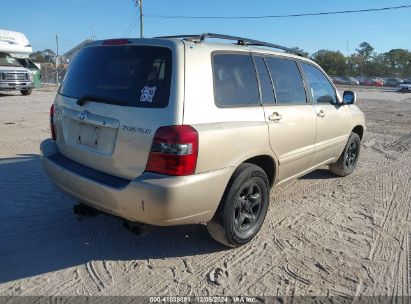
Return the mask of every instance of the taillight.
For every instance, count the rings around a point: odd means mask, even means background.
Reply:
[[[54,140],[56,140],[56,133],[54,123],[54,104],[52,104],[50,108],[50,127],[53,141]]]
[[[130,44],[130,40],[128,39],[110,39],[103,41],[103,43],[102,44],[107,46],[122,45]]]
[[[168,175],[180,176],[187,175],[191,175],[195,173],[198,151],[198,133],[193,127],[186,125],[179,126],[173,126],[161,127],[156,132],[152,144],[145,171],[158,173]]]

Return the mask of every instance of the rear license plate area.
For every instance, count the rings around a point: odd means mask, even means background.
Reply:
[[[98,150],[99,144],[101,139],[101,135],[102,131],[100,127],[83,123],[79,123],[78,126],[78,130],[76,138],[77,143],[84,146]]]
[[[57,128],[63,135],[63,140],[66,145],[80,151],[93,153],[96,155],[103,155],[110,156],[113,154],[116,143],[119,124],[117,120],[88,113],[85,121],[79,119],[79,112],[77,111],[67,109],[63,109],[61,120],[61,129]]]

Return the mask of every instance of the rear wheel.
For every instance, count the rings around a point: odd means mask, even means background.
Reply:
[[[361,141],[359,135],[355,133],[351,133],[343,152],[337,162],[329,165],[329,168],[332,173],[339,176],[346,176],[351,174],[354,170],[358,162],[360,151]]]
[[[29,90],[20,90],[21,94],[24,96],[31,95],[32,91],[32,89],[27,89]]]
[[[269,200],[269,184],[268,179],[264,171],[256,165],[245,163],[238,167],[231,178],[215,216],[211,222],[207,223],[207,227],[210,234],[215,240],[227,246],[236,247],[243,245],[251,241],[259,231],[263,223],[268,210]]]

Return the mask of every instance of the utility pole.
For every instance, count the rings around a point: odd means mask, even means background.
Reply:
[[[57,86],[59,86],[59,80],[58,65],[59,49],[58,39],[58,35],[56,33],[56,58],[55,62],[56,74],[56,78]]]
[[[96,27],[95,29],[94,24],[92,24],[91,31],[91,40],[94,40],[92,41],[96,40]]]
[[[143,0],[136,0],[136,4],[139,6],[140,22],[140,38],[143,38],[143,4]]]

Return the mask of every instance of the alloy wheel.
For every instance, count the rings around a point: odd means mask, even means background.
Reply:
[[[242,187],[237,198],[234,210],[234,225],[236,229],[239,233],[245,233],[254,227],[259,217],[261,209],[262,201],[262,194],[260,186],[258,185],[256,181],[251,180]]]

